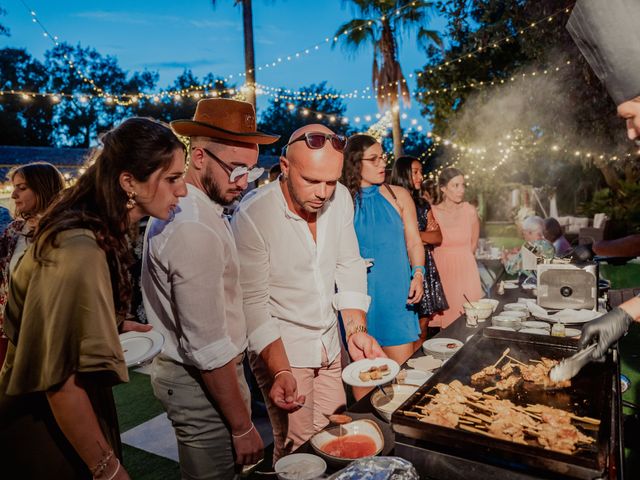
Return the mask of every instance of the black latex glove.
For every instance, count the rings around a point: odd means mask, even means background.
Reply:
[[[597,340],[597,347],[593,350],[592,359],[599,359],[605,355],[609,347],[624,335],[633,321],[633,318],[622,308],[617,307],[606,314],[590,322],[583,328],[579,344],[582,349]]]

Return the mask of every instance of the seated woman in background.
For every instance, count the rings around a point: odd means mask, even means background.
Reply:
[[[566,238],[564,237],[562,228],[557,219],[550,217],[544,220],[543,229],[543,235],[546,240],[553,244],[556,256],[564,256],[573,250],[573,248]]]
[[[371,302],[367,316],[367,330],[379,343],[388,356],[401,364],[414,353],[413,343],[419,338],[420,330],[416,308],[423,296],[425,270],[424,263],[424,250],[418,230],[415,206],[410,194],[406,189],[384,183],[387,160],[380,143],[373,136],[358,134],[350,137],[344,152],[344,163],[341,181],[350,191],[354,199],[354,225],[362,257],[373,259],[373,265],[368,269],[367,282]]]
[[[555,254],[554,246],[544,238],[543,232],[544,226],[544,220],[538,216],[529,216],[523,221],[521,229],[525,245],[529,246],[534,254],[549,259],[553,258]],[[518,250],[510,253],[505,253],[503,257],[503,262],[506,272],[510,275],[528,276],[533,272],[523,269],[521,252],[519,248]]]
[[[475,257],[479,235],[479,220],[476,208],[464,201],[465,181],[463,173],[458,169],[450,167],[443,170],[438,178],[439,201],[432,209],[434,216],[440,227],[443,239],[441,245],[435,248],[433,253],[435,262],[438,269],[449,308],[441,313],[436,313],[430,326],[446,328],[464,312],[465,295],[471,301],[476,301],[483,296],[479,273]]]
[[[433,246],[441,244],[442,238],[440,228],[433,215],[429,202],[421,196],[422,178],[422,165],[416,157],[404,156],[397,159],[394,164],[390,180],[391,184],[403,187],[411,193],[417,212],[417,219],[420,236],[424,246],[425,254],[425,266],[426,272],[424,280],[424,295],[418,306],[418,311],[421,331],[420,344],[428,337],[428,323],[433,314],[446,310],[448,307],[439,274],[433,258]],[[421,345],[417,344],[416,349]]]
[[[145,330],[149,327],[122,320],[128,311],[131,296],[129,270],[131,259],[127,236],[130,227],[146,215],[167,219],[187,189],[184,182],[185,154],[183,145],[167,126],[146,118],[130,118],[103,136],[102,145],[84,174],[49,207],[40,220],[33,242],[12,273],[5,313],[5,331],[10,341],[0,378],[0,465],[7,471],[19,472],[19,478],[103,479],[122,480],[130,478],[120,463],[122,458],[118,424],[111,386],[128,380],[128,374],[117,330]]]
[[[65,184],[62,174],[52,164],[40,162],[15,167],[9,172],[8,177],[13,186],[12,198],[15,205],[15,219],[8,226],[0,238],[0,368],[3,364],[7,345],[7,339],[2,329],[4,313],[8,291],[9,277],[30,242],[40,216],[64,188]]]

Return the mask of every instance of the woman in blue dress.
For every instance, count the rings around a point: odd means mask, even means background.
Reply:
[[[341,181],[350,191],[354,199],[355,214],[354,224],[362,257],[374,263],[368,269],[368,293],[372,298],[367,317],[367,327],[370,334],[375,337],[387,355],[401,364],[414,353],[414,343],[420,335],[417,307],[423,295],[424,265],[424,249],[417,226],[415,205],[409,192],[401,187],[385,184],[385,169],[387,161],[381,145],[375,138],[368,135],[358,134],[350,137],[345,148],[343,174]]]

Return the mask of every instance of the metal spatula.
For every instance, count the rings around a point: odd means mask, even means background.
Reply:
[[[571,379],[591,360],[591,354],[598,344],[592,344],[570,357],[564,359],[550,370],[549,375],[550,379],[554,382],[558,382]]]

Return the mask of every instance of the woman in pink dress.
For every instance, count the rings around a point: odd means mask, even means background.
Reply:
[[[459,170],[451,167],[443,170],[439,177],[438,184],[440,200],[438,204],[433,206],[432,210],[441,230],[443,239],[441,244],[433,250],[433,254],[449,306],[449,309],[435,315],[428,326],[446,328],[464,312],[463,305],[465,301],[464,294],[471,301],[477,300],[483,296],[479,273],[475,258],[475,253],[479,236],[479,219],[475,207],[464,201],[465,186],[463,173]]]

